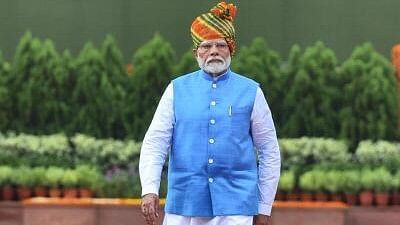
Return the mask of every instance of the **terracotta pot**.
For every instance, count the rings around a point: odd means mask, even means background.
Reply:
[[[345,203],[347,203],[349,205],[357,205],[359,203],[358,196],[359,198],[358,194],[345,193],[344,195]]]
[[[1,188],[1,190],[2,200],[5,201],[10,201],[14,200],[14,188],[10,185],[6,185]]]
[[[63,190],[63,194],[64,198],[77,198],[78,196],[78,192],[77,188],[64,188]]]
[[[331,194],[331,201],[340,202],[342,202],[343,201],[342,194],[338,193],[333,193],[335,194]]]
[[[299,194],[294,192],[295,193],[288,193],[286,196],[287,201],[298,201],[300,198]]]
[[[82,198],[92,198],[93,196],[93,191],[87,188],[79,188],[79,196]]]
[[[23,200],[31,197],[32,196],[32,192],[31,188],[27,187],[18,187],[17,190],[18,199],[21,200]]]
[[[57,188],[50,188],[49,191],[49,197],[56,198],[57,198],[61,197],[62,193],[61,189]]]
[[[387,193],[375,193],[375,201],[377,205],[378,206],[387,206],[389,202],[389,193],[385,192]]]
[[[284,201],[284,200],[286,197],[284,192],[280,191],[278,191],[275,196],[275,200],[280,201]]]
[[[363,206],[371,206],[373,203],[373,198],[374,196],[372,191],[363,191],[359,194],[360,204]]]
[[[315,194],[315,197],[316,201],[322,202],[320,201],[326,201],[328,200],[328,196],[327,194],[322,192],[319,192]]]
[[[35,187],[33,191],[34,191],[34,196],[39,197],[47,197],[48,193],[48,192],[47,188],[43,187]]]
[[[306,193],[304,192],[300,194],[300,200],[303,201],[313,201],[313,194],[311,193]]]
[[[400,205],[400,192],[396,191],[392,193],[392,197],[391,202],[392,205]]]
[[[357,194],[353,194],[345,193],[345,202],[350,205],[357,205],[357,199],[358,195]]]

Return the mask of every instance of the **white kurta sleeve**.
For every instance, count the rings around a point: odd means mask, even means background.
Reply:
[[[258,87],[251,117],[251,131],[254,144],[258,152],[258,158],[259,164],[258,171],[259,181],[258,179],[259,197],[259,214],[270,215],[277,188],[279,182],[281,161],[279,147],[275,128],[270,110],[263,93],[261,89]]]
[[[142,189],[142,196],[149,193],[154,193],[158,195],[159,191],[162,169],[171,143],[171,139],[173,131],[174,120],[173,99],[173,86],[171,82],[167,87],[160,101],[155,113],[152,121],[145,135],[141,148],[139,164],[139,171]]]

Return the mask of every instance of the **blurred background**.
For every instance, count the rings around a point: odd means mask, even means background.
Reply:
[[[149,125],[161,95],[171,79],[198,69],[191,51],[193,47],[189,30],[194,18],[214,6],[218,1],[149,0],[145,1],[125,0],[1,0],[0,5],[0,172],[1,201],[15,202],[37,196],[71,198],[93,197],[102,198],[139,198],[141,189],[138,174],[138,162],[141,142]],[[360,205],[377,206],[381,204],[392,207],[390,212],[399,212],[400,198],[400,119],[399,115],[400,41],[399,1],[393,0],[331,0],[253,0],[248,1],[232,1],[239,7],[236,22],[238,50],[232,61],[232,69],[259,82],[266,96],[273,115],[282,154],[282,173],[277,200],[303,202],[343,202],[357,210]],[[166,194],[166,174],[164,171],[160,194],[163,198]],[[354,219],[345,221],[347,225],[358,224]],[[391,216],[386,216],[387,224],[392,224]],[[0,225],[4,214],[0,206]],[[362,216],[373,215],[373,210]]]

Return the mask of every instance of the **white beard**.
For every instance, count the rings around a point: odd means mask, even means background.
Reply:
[[[198,55],[197,57],[198,66],[206,72],[212,74],[219,74],[225,71],[229,68],[231,61],[231,56],[229,55],[226,59],[226,60],[221,57],[222,56],[211,57],[206,61],[201,58]],[[214,60],[219,60],[217,61],[212,61]]]

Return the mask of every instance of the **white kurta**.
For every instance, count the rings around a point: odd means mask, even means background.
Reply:
[[[280,174],[280,153],[274,125],[271,112],[261,89],[258,87],[251,117],[251,132],[254,144],[258,152],[259,165],[258,172],[258,186],[260,195],[258,204],[259,214],[270,215],[273,201],[275,196]],[[142,196],[149,193],[159,194],[159,189],[162,169],[171,144],[174,122],[173,99],[173,85],[171,82],[166,89],[160,101],[152,121],[143,141],[140,155],[139,170],[141,179],[142,191]],[[205,217],[188,217],[166,213],[163,225],[252,225],[252,216],[218,216],[209,218]]]

